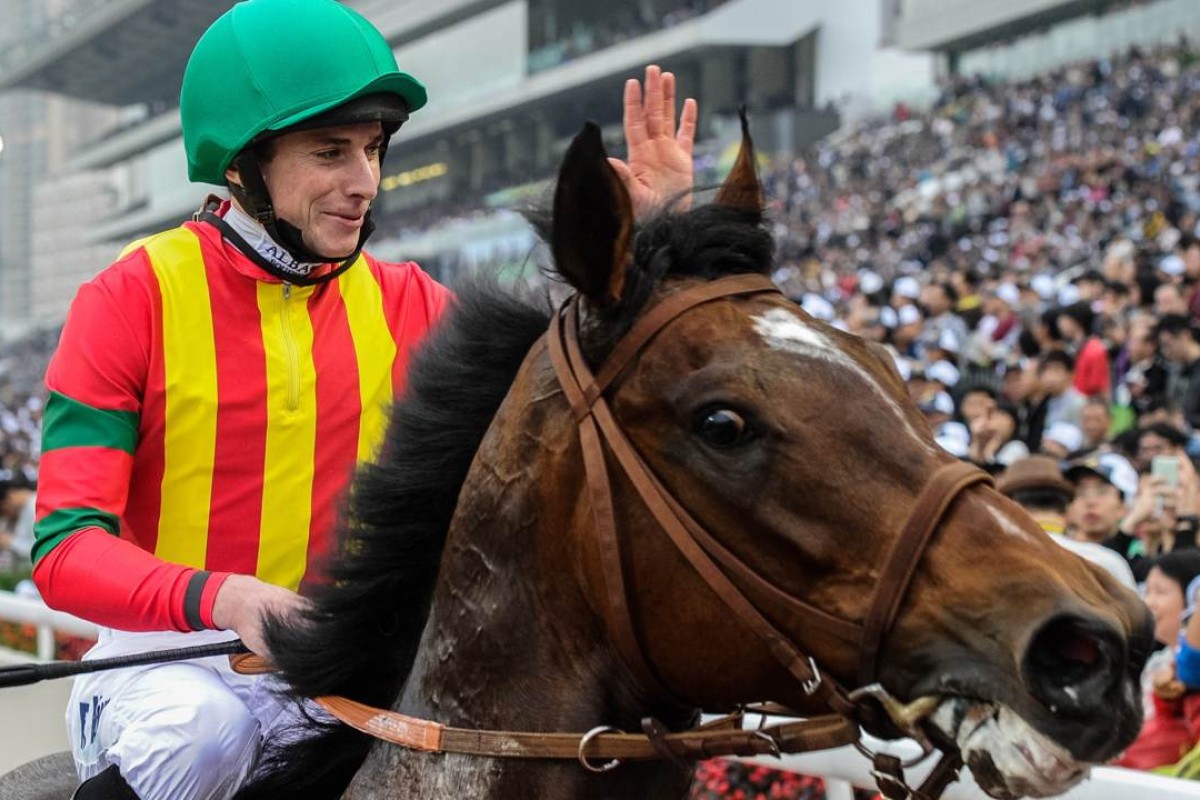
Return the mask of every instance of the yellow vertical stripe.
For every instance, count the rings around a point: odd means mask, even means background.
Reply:
[[[362,411],[359,430],[357,458],[360,463],[373,457],[383,438],[387,425],[389,408],[392,401],[392,368],[396,353],[396,345],[385,316],[381,289],[365,260],[361,260],[339,278],[339,284],[346,308],[358,366],[360,398]]]
[[[294,589],[298,587],[306,568],[307,542],[310,529],[316,434],[316,378],[312,354],[313,329],[306,305],[313,287],[286,287],[280,284],[259,282],[257,296],[267,368],[267,428],[257,576],[264,581]]]
[[[165,404],[164,465],[156,555],[170,562],[201,568],[205,566],[217,422],[215,408],[218,394],[215,346],[209,289],[199,242],[194,234],[182,228],[146,240],[145,247],[161,292],[166,399]]]

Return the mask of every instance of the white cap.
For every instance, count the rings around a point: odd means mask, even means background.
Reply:
[[[1075,424],[1063,421],[1056,421],[1047,428],[1043,435],[1043,439],[1052,441],[1061,445],[1068,454],[1078,450],[1083,445],[1083,435],[1081,429]]]
[[[1019,303],[1019,291],[1016,285],[1006,282],[997,286],[994,293],[995,297],[1011,307],[1016,307]]]
[[[1160,260],[1158,264],[1158,269],[1170,276],[1178,276],[1184,273],[1185,267],[1183,260],[1178,254],[1169,254]]]
[[[938,360],[927,367],[925,371],[926,377],[940,383],[947,389],[953,388],[958,382],[960,378],[960,372],[954,365],[947,361],[942,360]]]
[[[920,296],[920,285],[916,278],[911,276],[903,276],[895,280],[893,287],[893,294],[912,299],[918,299]]]
[[[801,307],[814,318],[827,322],[832,321],[836,316],[834,308],[830,302],[820,295],[809,291],[802,296]]]
[[[956,458],[965,458],[969,455],[970,437],[969,430],[960,422],[948,421],[938,426],[934,436],[935,442],[941,447]]]
[[[859,281],[858,286],[859,290],[865,294],[873,294],[879,291],[883,285],[883,280],[879,274],[869,269],[861,269],[858,274]]]
[[[1132,506],[1137,494],[1138,486],[1138,476],[1136,471],[1126,458],[1116,453],[1094,453],[1084,458],[1070,463],[1064,468],[1064,476],[1076,483],[1082,474],[1090,473],[1098,476],[1120,491],[1127,506]]]
[[[1056,293],[1056,287],[1054,278],[1050,275],[1045,273],[1040,273],[1032,277],[1030,284],[1032,289],[1044,300],[1050,300]]]
[[[920,322],[922,318],[920,311],[913,305],[904,305],[897,312],[897,318],[899,325],[906,325]]]
[[[954,411],[954,405],[953,401],[948,393],[944,391],[937,391],[918,404],[920,409],[924,413],[940,413],[948,415],[953,415]]]
[[[936,345],[937,348],[955,354],[960,351],[960,344],[959,337],[948,328],[942,331],[939,336]]]
[[[1057,299],[1058,304],[1064,306],[1070,305],[1078,301],[1080,296],[1078,287],[1073,284],[1066,284],[1058,289]]]
[[[891,306],[884,306],[879,309],[879,319],[881,324],[885,327],[889,329],[895,328],[898,323],[898,317],[896,312]]]

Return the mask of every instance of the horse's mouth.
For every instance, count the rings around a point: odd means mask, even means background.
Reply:
[[[1014,800],[1021,797],[1043,797],[1061,794],[1088,775],[1088,765],[1076,759],[1063,747],[1036,730],[1005,704],[962,697],[944,697],[924,722],[943,737],[956,745],[978,785],[989,795],[1000,800]]]

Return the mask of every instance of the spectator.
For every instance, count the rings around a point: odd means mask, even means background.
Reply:
[[[1060,460],[1065,460],[1075,455],[1082,449],[1083,441],[1083,435],[1079,426],[1063,421],[1056,421],[1047,427],[1042,439],[1040,452]]]
[[[1200,319],[1200,240],[1192,233],[1183,233],[1176,245],[1176,250],[1183,262],[1184,268],[1182,279],[1187,294],[1188,314],[1194,319]]]
[[[1187,459],[1185,448],[1189,439],[1176,427],[1166,422],[1154,422],[1140,428],[1137,433],[1136,455],[1132,463],[1140,473],[1149,469],[1152,460],[1155,456],[1172,455]]]
[[[1188,303],[1185,297],[1185,288],[1180,284],[1168,282],[1160,284],[1154,293],[1154,302],[1153,309],[1155,314],[1161,318],[1173,315],[1187,316],[1189,312]]]
[[[997,392],[988,385],[971,385],[962,388],[958,401],[958,409],[960,418],[970,429],[976,419],[985,415],[997,406]]]
[[[1148,474],[1141,477],[1140,481],[1128,475],[1119,479],[1127,485],[1122,490],[1122,497],[1128,506],[1114,531],[1102,542],[1125,558],[1139,581],[1144,580],[1153,558],[1180,549],[1196,548],[1198,484],[1195,471],[1189,459],[1185,457],[1179,460],[1178,486],[1172,490],[1161,477]],[[1101,500],[1100,515],[1107,510]],[[1082,527],[1089,520],[1079,520]]]
[[[1033,455],[1013,462],[998,478],[996,485],[998,491],[1021,505],[1058,544],[1111,573],[1119,582],[1135,591],[1136,585],[1131,571],[1125,560],[1108,548],[1096,543],[1072,540],[1065,535],[1066,510],[1072,499],[1075,487],[1063,477],[1057,459],[1042,455]]]
[[[1107,443],[1112,421],[1112,417],[1109,405],[1103,398],[1093,397],[1088,399],[1080,415],[1080,429],[1082,433],[1081,450],[1091,451],[1104,447]]]
[[[1162,318],[1155,329],[1155,336],[1164,359],[1178,367],[1179,371],[1174,385],[1169,385],[1168,398],[1171,407],[1180,411],[1188,425],[1194,428],[1200,428],[1200,342],[1197,342],[1190,318],[1183,314],[1171,314]]]
[[[993,402],[980,414],[975,416],[969,427],[970,437],[968,458],[990,472],[997,472],[1030,455],[1027,446],[1017,437],[1018,417],[1015,407],[1006,402],[999,403]]]
[[[965,323],[954,311],[959,299],[958,293],[949,282],[939,282],[927,286],[921,293],[920,298],[927,315],[924,329],[918,339],[918,353],[923,356],[938,350],[957,356],[967,338],[967,329]]]
[[[1072,385],[1081,394],[1087,397],[1100,397],[1107,400],[1110,394],[1110,367],[1107,351],[1103,344],[1093,333],[1095,315],[1088,303],[1081,301],[1061,309],[1056,319],[1059,332],[1069,350],[1075,353],[1075,361]]]
[[[1138,415],[1143,415],[1153,406],[1165,404],[1168,380],[1168,371],[1166,362],[1159,353],[1153,317],[1143,315],[1130,320],[1127,339],[1123,354],[1126,365],[1122,376],[1117,402],[1126,404]]]
[[[1181,617],[1185,606],[1184,591],[1200,574],[1200,550],[1175,551],[1156,560],[1147,575],[1145,598],[1155,620],[1155,639],[1169,646],[1159,651],[1151,658],[1143,672],[1143,682],[1148,698],[1148,718],[1138,737],[1114,763],[1127,768],[1149,770],[1175,764],[1195,745],[1200,737],[1200,694],[1189,690],[1175,677],[1174,646],[1181,631]]]
[[[1041,398],[1030,412],[1031,425],[1030,438],[1026,440],[1032,450],[1041,449],[1041,432],[1048,429],[1057,422],[1066,422],[1078,427],[1086,398],[1073,385],[1074,362],[1070,355],[1061,351],[1049,351],[1039,359],[1037,377]],[[1041,424],[1036,430],[1037,440],[1033,439],[1035,421]]]
[[[1072,538],[1082,541],[1107,544],[1111,549],[1119,549],[1109,544],[1111,540],[1126,529],[1119,528],[1126,513],[1126,503],[1132,502],[1138,488],[1137,473],[1123,457],[1110,453],[1091,455],[1069,464],[1063,474],[1074,486],[1075,491],[1068,512]],[[1125,535],[1131,539],[1135,536],[1135,532],[1129,529]],[[1129,560],[1127,552],[1118,550],[1118,554]]]
[[[36,498],[35,489],[22,475],[0,474],[0,551],[7,550],[13,555],[13,564],[18,567],[31,565],[31,550],[34,540],[33,529]]]

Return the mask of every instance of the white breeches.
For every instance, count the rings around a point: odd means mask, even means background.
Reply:
[[[274,676],[243,676],[230,670],[227,655],[94,673],[77,677],[65,715],[79,779],[86,780],[114,764],[141,800],[228,800],[253,772],[264,737],[298,724],[302,717],[296,706],[280,699],[272,690],[280,685]],[[98,643],[84,658],[89,660],[163,649],[211,644],[237,638],[229,631],[127,633],[102,629]]]

